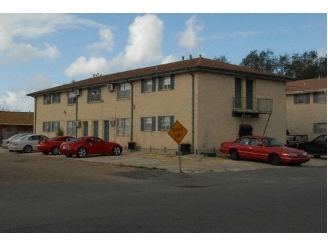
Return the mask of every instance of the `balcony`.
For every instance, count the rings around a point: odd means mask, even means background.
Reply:
[[[273,100],[271,99],[259,98],[239,97],[234,97],[233,100],[233,107],[232,111],[233,115],[238,116],[245,114],[250,115],[267,114],[271,114],[272,112],[273,104]]]

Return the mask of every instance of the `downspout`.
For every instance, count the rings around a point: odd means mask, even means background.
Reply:
[[[134,121],[134,98],[133,83],[129,82],[128,81],[127,79],[127,84],[128,82],[131,86],[131,101],[130,99],[131,103],[130,107],[131,109],[131,113],[130,118],[131,116],[130,131],[130,142],[133,142],[133,129],[134,123],[133,125]]]
[[[195,138],[194,134],[195,130],[195,83],[194,79],[195,75],[190,72],[189,73],[192,77],[192,106],[192,113],[191,117],[192,119],[192,127],[191,134],[192,134],[191,152],[192,154],[195,153],[194,146],[195,142]]]
[[[34,100],[34,122],[33,129],[33,133],[36,134],[36,120],[37,116],[36,118],[37,114],[37,97],[35,97]]]
[[[78,100],[79,96],[77,95],[76,94],[75,99],[76,100],[75,105],[76,106],[75,109],[76,109],[75,116],[75,120],[77,123],[78,119]],[[75,138],[77,138],[78,134],[77,135],[78,128],[76,125],[75,130]]]

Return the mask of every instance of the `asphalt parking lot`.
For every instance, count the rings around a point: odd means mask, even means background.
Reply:
[[[84,158],[75,158],[77,157],[68,158],[63,155],[56,155],[58,156],[49,155],[45,156],[39,152],[35,152],[28,154],[16,153],[10,152],[6,149],[0,148],[0,153],[4,153],[18,155],[39,155],[44,158],[68,159],[72,160],[90,162],[108,163],[109,164],[119,166],[135,167],[151,169],[161,169],[176,173],[180,172],[179,158],[177,154],[156,153],[152,153],[148,151],[134,151],[126,150],[119,156],[92,156]],[[287,166],[282,165],[278,166],[274,166],[268,163],[262,162],[244,160],[234,161],[227,155],[219,154],[215,157],[209,157],[201,155],[190,154],[190,155],[181,155],[181,173],[223,172],[230,171],[240,171],[279,168],[286,168]],[[319,158],[312,158],[309,162],[304,163],[299,167],[322,167],[327,166],[327,158],[326,156]],[[299,168],[297,165],[295,168]]]

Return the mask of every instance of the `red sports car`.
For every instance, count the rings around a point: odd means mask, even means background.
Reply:
[[[119,155],[121,154],[123,149],[122,146],[114,142],[108,142],[101,139],[97,137],[91,136],[86,136],[84,137],[78,138],[72,141],[68,142],[63,142],[60,146],[60,152],[64,154],[68,157],[75,155],[80,158],[82,158],[88,155],[103,155],[107,154],[112,155]]]
[[[274,165],[285,164],[295,164],[300,165],[310,160],[309,155],[304,151],[292,148],[287,147],[278,140],[274,138],[270,137],[262,136],[257,136],[254,135],[250,136],[244,136],[239,138],[233,142],[223,142],[220,146],[219,151],[226,154],[230,154],[231,159],[235,160],[242,159],[249,159],[256,160],[265,161],[269,162]]]
[[[54,155],[56,155],[60,154],[60,152],[59,148],[62,143],[67,141],[71,141],[75,139],[74,137],[68,136],[58,136],[56,137],[48,139],[40,140],[39,141],[37,147],[37,149],[46,155],[50,152]]]

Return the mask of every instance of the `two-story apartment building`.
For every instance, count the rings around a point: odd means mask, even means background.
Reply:
[[[289,82],[287,84],[286,96],[287,122],[287,129],[291,135],[295,135],[300,134],[309,136],[308,137],[310,141],[319,135],[327,132],[327,78],[315,78],[313,79],[301,80]]]
[[[126,146],[133,142],[141,148],[176,149],[177,145],[167,133],[177,119],[188,131],[182,142],[191,146],[191,152],[197,151],[210,150],[219,146],[222,141],[232,140],[237,137],[240,125],[248,124],[252,126],[254,134],[266,134],[284,140],[286,129],[286,84],[291,78],[284,76],[220,62],[200,57],[181,61],[111,74],[98,76],[76,82],[27,94],[35,98],[35,132],[53,137],[59,126],[63,129],[65,134],[80,136],[87,135],[94,135],[110,141],[114,141]]]

